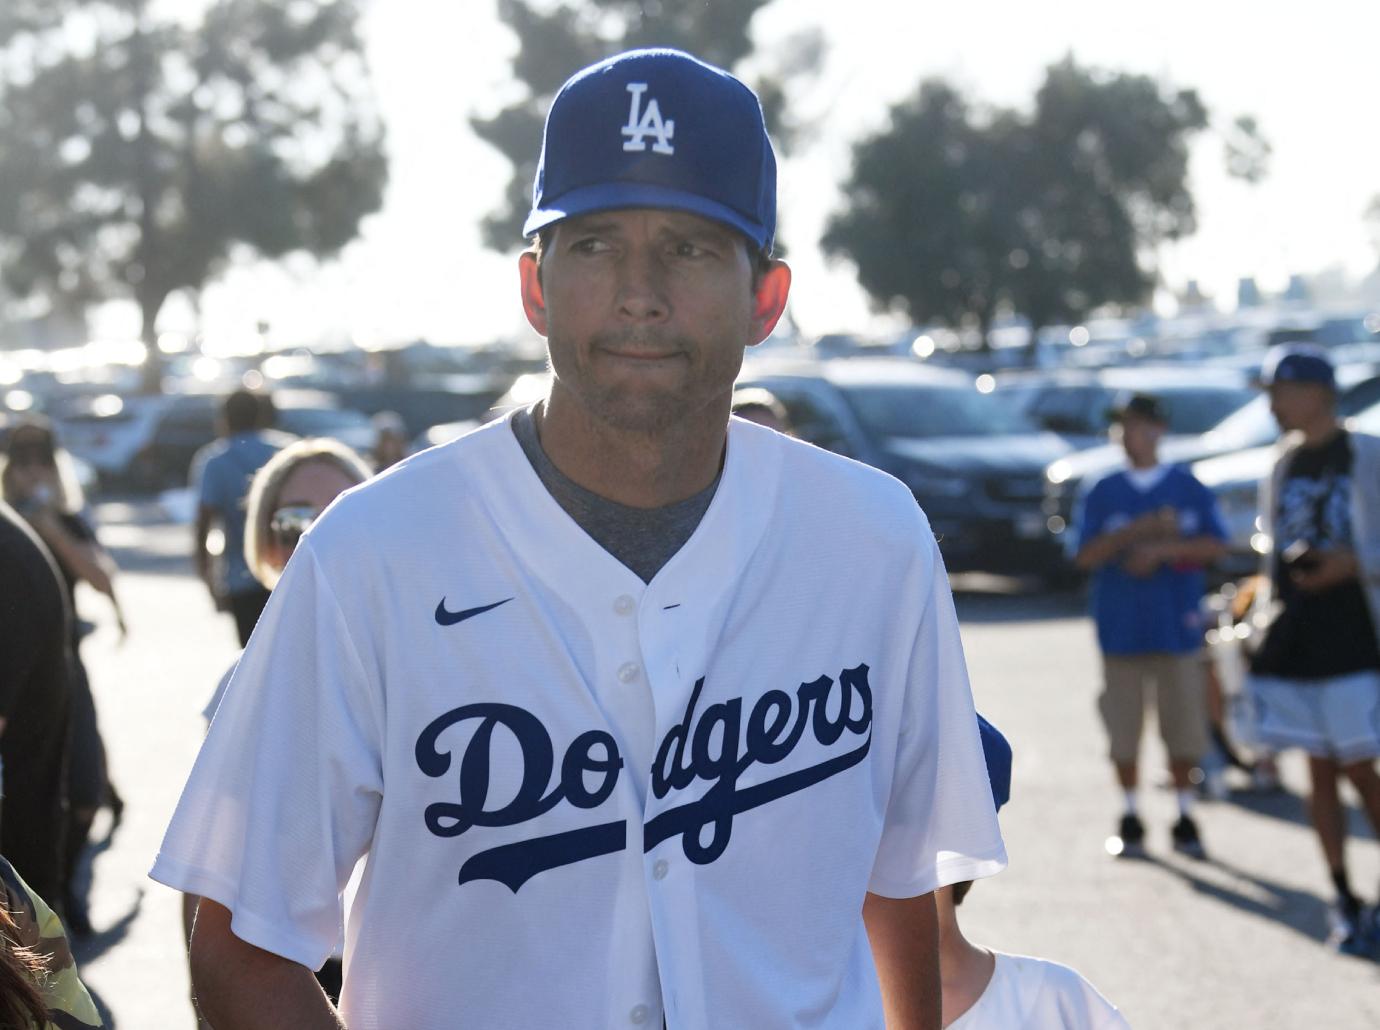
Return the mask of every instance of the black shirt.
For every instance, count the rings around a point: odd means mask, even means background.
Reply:
[[[1292,580],[1289,559],[1303,550],[1355,549],[1350,504],[1353,457],[1349,433],[1341,431],[1319,446],[1298,448],[1292,456],[1276,500],[1273,578],[1283,610],[1271,626],[1251,668],[1259,674],[1296,679],[1319,679],[1380,668],[1380,650],[1364,592],[1356,579],[1321,592],[1310,593],[1300,590]]]

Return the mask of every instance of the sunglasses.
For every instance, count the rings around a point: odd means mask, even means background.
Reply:
[[[320,509],[305,505],[294,505],[280,508],[274,511],[269,522],[270,531],[280,544],[288,548],[294,547],[300,538],[320,514]]]

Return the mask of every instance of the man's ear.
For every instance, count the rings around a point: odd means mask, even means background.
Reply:
[[[754,292],[752,346],[760,343],[772,333],[783,313],[787,302],[791,281],[791,271],[784,261],[773,260],[768,268],[760,274]]]
[[[519,258],[520,286],[524,312],[530,324],[537,333],[543,337],[547,336],[548,322],[541,279],[536,255],[529,251],[521,254]]]

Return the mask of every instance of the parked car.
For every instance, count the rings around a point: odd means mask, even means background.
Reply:
[[[1203,434],[1166,438],[1160,446],[1160,459],[1166,463],[1197,463],[1212,458],[1269,447],[1278,438],[1278,427],[1270,411],[1268,397],[1262,392]],[[1124,453],[1120,445],[1106,444],[1071,454],[1052,463],[1046,471],[1044,509],[1050,534],[1064,542],[1065,551],[1076,504],[1082,493],[1099,479],[1124,464]],[[1339,386],[1338,411],[1343,417],[1351,416],[1380,402],[1380,378],[1372,364],[1339,365],[1336,373]]]
[[[1208,369],[1166,366],[1088,370],[1070,369],[999,377],[997,395],[1011,399],[1038,425],[1065,438],[1076,449],[1091,447],[1105,441],[1109,427],[1109,412],[1119,394],[1131,391],[1147,391],[1159,397],[1168,417],[1171,436],[1197,436],[1249,402],[1256,395],[1245,373],[1229,369]]]
[[[194,453],[215,438],[215,422],[219,399],[215,394],[188,393],[129,397],[107,394],[79,398],[55,418],[60,440],[73,454],[92,465],[103,483],[146,490],[184,482]]]
[[[279,390],[272,395],[277,414],[275,426],[279,430],[298,437],[328,437],[345,444],[367,457],[374,444],[376,433],[370,417],[359,411],[343,406],[333,394],[321,391],[297,391]]]
[[[960,371],[926,366],[903,359],[857,359],[808,363],[749,362],[739,379],[739,386],[764,387],[780,398],[790,414],[796,435],[812,443],[887,471],[907,484],[928,515],[949,569],[1042,574],[1058,567],[1058,548],[1045,531],[1040,505],[1044,469],[1050,461],[1070,449],[1057,435],[1042,431],[1017,410],[978,388],[973,377]]]

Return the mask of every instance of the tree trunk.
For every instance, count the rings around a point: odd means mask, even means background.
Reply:
[[[141,392],[147,394],[158,394],[162,392],[163,359],[158,345],[155,324],[163,300],[141,294],[139,298],[141,317],[140,338],[146,348],[146,355],[141,374]]]

